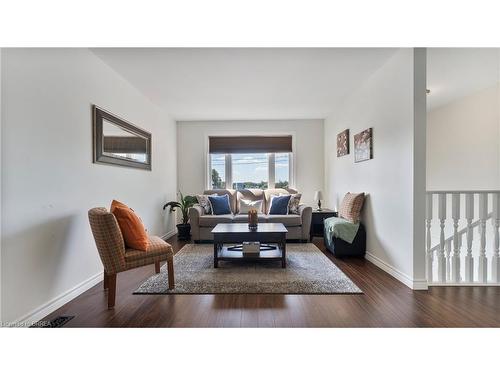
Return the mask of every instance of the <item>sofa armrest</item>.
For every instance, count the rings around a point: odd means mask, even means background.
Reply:
[[[191,226],[191,233],[194,241],[195,240],[196,241],[200,239],[199,221],[200,216],[204,215],[205,214],[205,210],[200,205],[196,204],[189,208],[188,213],[189,219]]]
[[[300,204],[299,207],[298,211],[300,216],[301,216],[302,226],[302,240],[309,240],[310,236],[310,232],[312,217],[312,207],[305,204]]]

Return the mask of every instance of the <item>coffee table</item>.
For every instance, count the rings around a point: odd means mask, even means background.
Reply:
[[[259,223],[256,230],[250,230],[247,223],[218,223],[211,232],[214,238],[214,268],[218,268],[218,260],[231,261],[272,261],[281,260],[282,268],[286,268],[286,234],[288,231],[282,223]],[[261,244],[261,251],[257,254],[243,254],[241,246],[226,246],[223,244],[240,244],[246,241],[259,241]]]

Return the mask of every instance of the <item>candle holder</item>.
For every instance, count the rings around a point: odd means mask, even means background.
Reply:
[[[248,226],[250,230],[257,230],[258,226],[258,215],[257,210],[254,209],[250,209],[248,213]]]

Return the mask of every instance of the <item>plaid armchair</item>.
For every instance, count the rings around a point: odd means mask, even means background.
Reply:
[[[160,273],[160,261],[167,261],[169,289],[174,289],[173,251],[171,246],[160,238],[155,236],[150,236],[147,251],[143,251],[126,248],[118,223],[114,215],[105,208],[93,208],[88,211],[90,225],[100,257],[104,267],[104,289],[108,289],[108,308],[113,308],[115,304],[116,288],[116,274],[125,271],[154,263],[156,273]]]

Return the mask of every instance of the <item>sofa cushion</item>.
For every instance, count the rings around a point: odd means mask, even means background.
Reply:
[[[233,215],[231,214],[227,214],[225,215],[203,215],[199,217],[199,225],[202,227],[213,227],[220,223],[231,223],[233,220]]]
[[[221,215],[232,214],[230,204],[229,195],[225,194],[227,195],[219,196],[208,196],[209,199],[211,204],[212,210],[212,214],[215,215]]]
[[[238,223],[248,223],[248,214],[236,214],[238,215],[234,215],[234,217],[233,222]],[[258,214],[258,221],[259,223],[263,223],[267,222],[267,216],[263,214]]]
[[[270,202],[269,216],[270,215],[284,215],[288,214],[288,207],[291,196],[292,195],[284,195],[280,196],[272,196]]]
[[[302,194],[298,193],[299,194],[291,194],[291,196],[289,204],[289,213],[292,214],[299,214],[300,199],[301,199]]]
[[[360,219],[360,215],[363,205],[365,197],[365,193],[352,193],[348,192],[344,197],[341,204],[339,212],[340,216],[341,217],[353,223],[358,223]]]
[[[211,190],[206,190],[202,193],[205,195],[210,195],[215,194],[219,196],[226,195],[226,193],[229,197],[231,210],[233,213],[236,212],[236,190],[230,189],[213,189]]]
[[[265,199],[264,204],[263,210],[265,213],[269,213],[271,196],[274,195],[279,196],[280,194],[285,195],[294,194],[299,193],[295,190],[290,188],[286,189],[282,188],[275,188],[273,189],[267,189],[263,190]]]
[[[238,190],[236,195],[237,201],[237,211],[235,212],[240,212],[241,209],[240,200],[245,199],[245,200],[254,201],[260,201],[258,200],[265,201],[264,190],[260,189],[240,189],[242,190]],[[261,212],[265,214],[265,204],[264,201],[261,207]]]
[[[258,213],[262,213],[263,200],[258,200],[254,201],[243,199],[239,199],[241,200],[238,200],[239,213],[242,214],[248,214],[250,210],[257,210]]]
[[[287,215],[267,215],[265,220],[269,223],[281,223],[285,225],[286,226],[301,226],[302,224],[301,215],[289,214]]]
[[[203,208],[205,213],[207,214],[211,214],[212,213],[212,209],[210,201],[208,197],[208,195],[196,195],[197,200],[199,205]],[[217,196],[217,194],[212,194],[212,196]]]

